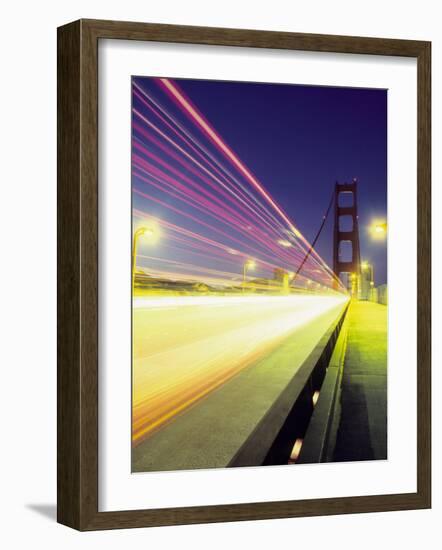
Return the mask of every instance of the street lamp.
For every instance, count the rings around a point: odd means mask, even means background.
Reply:
[[[247,270],[252,270],[256,267],[256,263],[255,261],[251,259],[247,259],[244,264],[243,269],[243,284],[244,286],[243,291],[245,287]]]
[[[152,236],[154,233],[154,229],[147,227],[141,227],[136,230],[133,236],[132,260],[132,288],[134,288],[135,280],[136,264],[138,241],[141,236]]]
[[[387,224],[377,224],[374,229],[376,233],[384,233],[386,232]]]
[[[381,222],[375,221],[371,224],[370,228],[370,232],[374,239],[383,239],[387,234],[387,223],[385,222]]]

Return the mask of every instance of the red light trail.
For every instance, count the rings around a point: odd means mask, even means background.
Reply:
[[[257,266],[254,275],[259,280],[271,280],[277,268],[293,274],[302,264],[302,270],[296,278],[296,285],[303,289],[313,280],[324,288],[333,288],[336,281],[334,273],[314,249],[306,259],[310,244],[266,188],[228,145],[174,81],[167,79],[152,78],[133,83],[133,107],[132,174],[134,227],[152,218],[161,227],[161,238],[153,253],[143,246],[140,250],[138,265],[152,276],[226,286],[241,277],[244,262],[252,257]],[[345,290],[339,281],[341,291]]]

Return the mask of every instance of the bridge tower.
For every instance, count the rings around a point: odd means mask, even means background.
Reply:
[[[349,289],[352,295],[357,295],[359,290],[360,270],[360,250],[357,205],[357,180],[353,179],[351,183],[335,183],[335,195],[334,199],[335,209],[333,255],[333,268],[337,278],[343,273],[347,274],[349,278]]]

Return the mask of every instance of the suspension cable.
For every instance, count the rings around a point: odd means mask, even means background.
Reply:
[[[302,261],[297,270],[293,278],[293,282],[294,281],[304,265],[306,261],[310,255],[320,235],[328,217],[330,211],[333,204],[334,200],[335,191],[333,190],[325,215],[323,217],[322,222],[318,231],[314,239]]]

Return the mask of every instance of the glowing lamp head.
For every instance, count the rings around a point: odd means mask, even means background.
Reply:
[[[371,224],[370,228],[370,232],[373,238],[379,240],[381,240],[385,238],[387,233],[387,223],[383,221],[375,221]]]
[[[154,219],[148,219],[143,221],[136,227],[134,227],[134,239],[138,240],[137,239],[141,237],[140,244],[145,243],[151,246],[156,244],[161,239],[162,233],[160,225],[158,221]]]
[[[246,268],[251,270],[255,269],[256,265],[256,262],[254,260],[250,259],[248,259],[245,264]]]
[[[140,235],[147,236],[153,236],[155,232],[154,231],[152,228],[145,227],[141,227],[139,231],[140,231]]]

